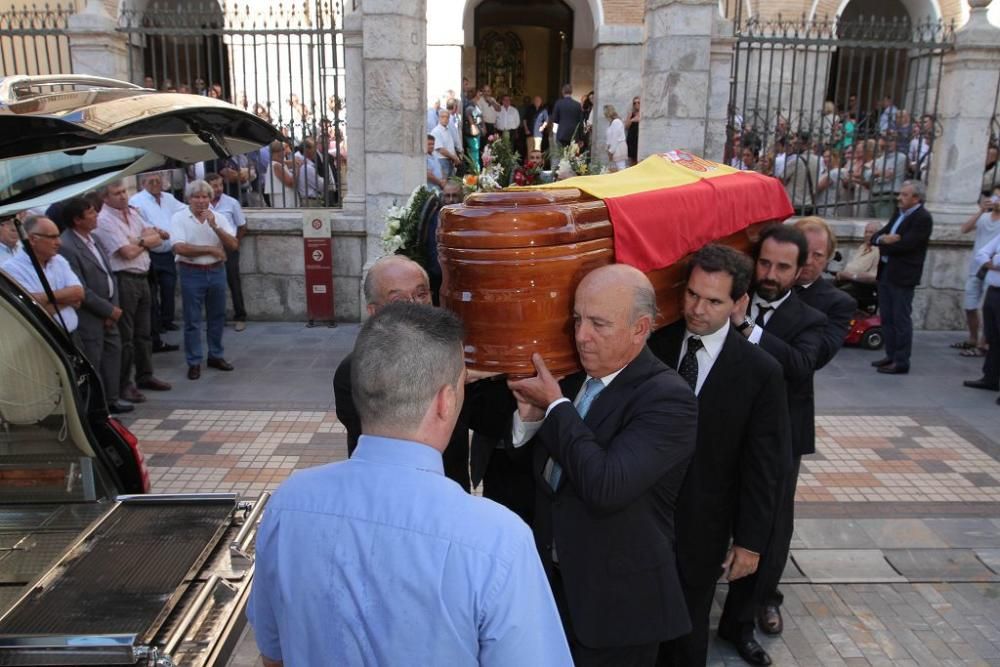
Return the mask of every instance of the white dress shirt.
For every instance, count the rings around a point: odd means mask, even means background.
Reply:
[[[980,266],[989,261],[996,266],[1000,266],[1000,235],[997,235],[974,255],[976,263]],[[1000,288],[1000,270],[994,269],[988,270],[984,279],[984,284],[989,287]]]
[[[23,249],[20,249],[11,260],[5,263],[3,269],[26,291],[33,294],[39,294],[44,293],[44,288],[31,260]],[[53,292],[72,286],[83,286],[65,258],[57,253],[43,268],[43,272]],[[71,333],[77,329],[79,320],[75,307],[66,305],[58,308],[66,327],[67,331]]]
[[[719,330],[707,335],[697,335],[704,346],[695,353],[698,363],[698,374],[694,393],[698,395],[720,352],[730,328],[728,319]],[[682,343],[677,361],[678,370],[682,360],[687,352],[688,340],[697,334],[686,331],[684,339]]]
[[[176,213],[172,219],[172,223],[177,234],[176,243],[183,243],[198,246],[210,246],[223,247],[222,243],[218,236],[208,223],[199,221],[191,211],[188,206],[182,211]],[[208,265],[217,263],[221,260],[210,254],[205,254],[191,257],[177,255],[177,263]],[[215,222],[222,230],[235,237],[236,233],[236,227],[224,213],[214,210]]]
[[[531,440],[543,424],[544,420],[533,422],[524,422],[520,417],[519,413],[515,410],[513,419],[512,432],[512,445],[516,448],[522,446]],[[587,383],[592,378],[587,374],[573,402],[574,406],[578,404],[584,393]],[[600,379],[605,389],[624,369],[624,367]],[[554,407],[564,402],[570,402],[568,397],[559,397],[546,408],[545,417],[547,417]]]
[[[496,129],[500,131],[515,131],[520,125],[520,117],[517,108],[513,106],[502,107],[497,114],[496,125]]]
[[[171,225],[171,220],[174,214],[186,208],[184,204],[180,202],[168,192],[162,192],[158,200],[146,190],[141,190],[132,196],[129,201],[130,205],[138,209],[146,220],[153,226],[170,234],[170,238],[164,240],[154,249],[150,252],[170,252],[173,242],[173,235]]]
[[[22,244],[18,240],[12,248],[0,242],[0,266],[1,266],[14,257],[20,249]]]
[[[764,321],[765,327],[775,312],[789,297],[792,292],[791,288],[785,295],[776,301],[770,302],[755,294],[752,300],[750,312],[750,318],[755,322],[761,305],[771,308],[764,314]],[[759,343],[763,333],[763,327],[754,324],[752,332],[748,337],[748,340],[755,345]]]

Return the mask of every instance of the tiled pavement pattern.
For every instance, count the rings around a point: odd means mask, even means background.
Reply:
[[[946,345],[958,337],[953,333],[920,333],[916,337],[913,371],[905,377],[875,375],[868,366],[872,353],[846,349],[816,377],[817,454],[803,460],[792,555],[782,588],[786,596],[785,632],[780,638],[761,638],[778,665],[1000,665],[1000,417],[993,393],[961,389],[961,380],[978,377],[979,361],[958,358]],[[333,413],[331,384],[333,369],[351,346],[358,327],[303,329],[300,325],[251,323],[246,334],[226,334],[227,356],[237,367],[236,373],[207,372],[199,383],[185,381],[180,354],[157,355],[157,374],[176,384],[174,392],[154,395],[128,420],[148,456],[155,491],[234,491],[251,495],[276,487],[292,470],[341,459],[346,455],[345,437]],[[231,664],[236,667],[259,664],[251,636],[245,636]],[[714,641],[709,664],[743,664],[729,645]],[[717,602],[723,601],[726,586],[720,584]]]

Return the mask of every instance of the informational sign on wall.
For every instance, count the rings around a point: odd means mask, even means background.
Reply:
[[[303,237],[307,315],[310,327],[319,322],[334,323],[333,262],[333,252],[330,220],[318,212],[306,210],[303,217]]]

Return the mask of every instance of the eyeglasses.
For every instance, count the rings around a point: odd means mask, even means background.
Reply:
[[[60,234],[50,234],[32,233],[31,236],[36,237],[44,238],[52,240],[60,238]]]

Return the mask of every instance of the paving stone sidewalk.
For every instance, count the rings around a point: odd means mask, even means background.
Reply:
[[[777,665],[1000,665],[1000,428],[1000,409],[994,403],[996,393],[962,389],[961,380],[979,377],[979,360],[961,358],[947,346],[961,333],[918,333],[910,376],[878,376],[868,364],[878,354],[848,348],[816,376],[817,454],[804,459],[797,501],[796,535],[784,582],[786,631],[779,638],[761,638]],[[332,374],[353,343],[358,325],[308,329],[296,323],[251,323],[245,333],[226,332],[227,357],[238,369],[230,374],[207,370],[198,383],[185,380],[183,358],[178,352],[156,355],[157,375],[174,383],[174,391],[154,394],[128,420],[148,456],[154,492],[228,491],[251,495],[273,489],[294,470],[345,458],[345,434],[333,411]],[[728,644],[715,640],[710,651],[710,665],[743,664]],[[260,664],[249,632],[230,664],[236,667]],[[720,584],[717,602],[724,600],[725,584]]]

